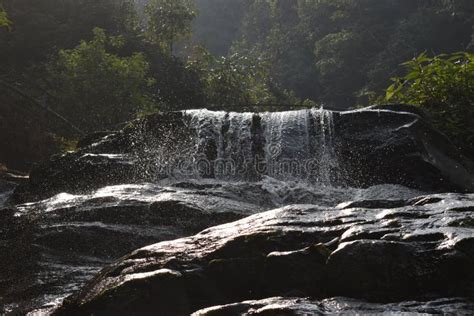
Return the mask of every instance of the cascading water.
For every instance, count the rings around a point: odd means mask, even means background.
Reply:
[[[334,116],[333,112],[321,109],[309,109],[297,111],[257,113],[238,113],[214,112],[206,110],[185,111],[185,116],[189,118],[191,127],[195,133],[195,162],[199,176],[224,180],[246,181],[261,179],[264,175],[280,180],[304,181],[314,184],[333,185],[339,168],[339,164],[335,142]]]
[[[12,274],[8,269],[0,276],[8,291],[0,296],[0,312],[30,311],[33,307],[51,311],[67,296],[76,292],[104,266],[135,249],[158,242],[188,236],[209,227],[280,207],[303,211],[312,204],[313,219],[292,211],[288,212],[299,231],[310,231],[310,243],[314,243],[314,232],[327,228],[329,239],[342,232],[339,224],[356,225],[367,220],[372,205],[380,206],[384,218],[377,218],[384,227],[379,227],[369,220],[367,233],[359,234],[359,227],[347,230],[341,238],[377,236],[382,232],[393,239],[398,222],[406,222],[406,210],[397,215],[399,206],[429,192],[402,186],[397,174],[390,174],[385,182],[371,178],[378,169],[373,157],[392,158],[387,165],[394,171],[405,167],[399,158],[410,158],[424,153],[425,147],[397,155],[394,144],[413,146],[407,134],[417,139],[421,133],[406,130],[420,118],[411,114],[368,110],[348,112],[335,112],[314,108],[297,111],[256,113],[217,112],[205,110],[159,113],[133,123],[122,131],[109,135],[98,142],[52,160],[36,173],[25,188],[28,204],[11,205],[14,194],[1,218],[5,219],[0,229],[4,236],[15,236],[4,243],[11,250],[21,249],[21,253],[2,251],[1,259],[14,269]],[[283,239],[291,223],[280,226],[269,216],[268,224],[271,230],[284,230]],[[11,186],[2,187],[0,180],[0,208],[11,193]],[[418,200],[424,204],[414,205],[425,214],[425,203],[437,203],[433,198]],[[290,238],[298,243],[291,249],[302,249],[308,246]],[[421,227],[426,226],[424,214],[419,220]],[[335,222],[332,217],[333,213],[342,215]],[[241,230],[241,226],[227,226],[232,230]],[[449,212],[455,217],[464,212]],[[426,177],[422,169],[417,176]],[[24,259],[17,265],[19,254]],[[390,244],[384,239],[382,245]]]
[[[334,120],[334,112],[322,110],[317,111],[313,109],[312,114],[315,120],[319,119],[319,149],[320,158],[319,161],[319,182],[323,184],[330,185],[334,182],[333,177],[339,169],[339,159],[335,149],[335,142],[334,137],[335,133]]]

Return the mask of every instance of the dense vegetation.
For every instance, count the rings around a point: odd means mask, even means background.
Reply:
[[[379,91],[389,83],[389,78],[401,71],[398,65],[425,51],[432,55],[473,49],[472,32],[474,12],[474,2],[469,0],[438,1],[412,0],[363,0],[351,1],[343,0],[297,1],[291,0],[269,1],[264,0],[248,1],[239,1],[227,0],[216,6],[215,11],[221,12],[229,2],[244,3],[245,14],[241,20],[238,35],[229,48],[231,52],[239,52],[266,60],[271,64],[270,75],[286,89],[293,91],[301,99],[308,98],[319,103],[323,103],[330,107],[343,108],[351,107],[356,103],[366,102],[366,95],[372,91]],[[215,29],[227,30],[226,22],[217,20]],[[215,44],[211,46],[218,51]]]
[[[393,78],[394,83],[386,89],[386,95],[382,101],[404,103],[416,105],[425,110],[430,116],[434,124],[442,131],[446,133],[459,148],[472,157],[474,157],[474,53],[457,53],[450,55],[439,55],[433,58],[428,57],[424,53],[403,64],[408,72],[402,77]]]
[[[17,168],[29,168],[28,161],[36,161],[58,150],[69,139],[76,139],[83,133],[106,129],[114,129],[138,114],[155,111],[203,107],[235,108],[251,104],[298,104],[307,105],[322,104],[327,107],[341,109],[368,103],[373,96],[381,94],[390,83],[390,78],[405,74],[400,64],[426,51],[424,58],[473,49],[474,2],[469,0],[163,0],[0,0],[0,147],[9,149],[0,151],[0,159]],[[469,108],[472,114],[472,98],[454,100],[447,87],[460,88],[456,76],[435,95],[441,100],[414,99],[418,88],[408,89],[408,84],[397,84],[390,101],[415,103],[431,111],[439,127],[450,129],[447,133],[456,138],[461,133],[473,133],[458,118],[473,117],[459,114]],[[447,108],[453,109],[449,125],[439,123]],[[421,61],[431,64],[441,63],[444,57]],[[467,92],[472,92],[472,76],[467,76]],[[463,55],[472,65],[471,55]],[[462,142],[472,136],[462,134]]]

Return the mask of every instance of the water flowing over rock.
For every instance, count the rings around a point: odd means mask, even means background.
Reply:
[[[260,176],[265,175],[282,180],[301,180],[330,186],[338,170],[338,160],[333,143],[334,129],[334,113],[330,111],[312,109],[308,110],[259,114],[253,113],[237,113],[215,112],[204,110],[186,111],[184,116],[191,117],[192,125],[199,140],[196,153],[203,163],[200,176],[206,176],[219,179],[232,180],[256,180]]]
[[[31,172],[29,181],[20,183],[10,198],[12,186],[5,187],[0,213],[0,260],[3,268],[0,274],[0,313],[21,313],[40,308],[42,313],[87,314],[142,314],[185,315],[192,313],[244,313],[250,309],[279,308],[297,313],[304,309],[326,308],[330,311],[358,310],[435,311],[470,309],[474,295],[473,260],[474,196],[464,192],[474,192],[472,164],[464,159],[444,136],[435,130],[411,106],[399,105],[396,111],[381,107],[345,112],[334,112],[318,109],[270,113],[243,113],[196,110],[155,114],[133,122],[119,132],[94,134],[82,140],[77,151],[53,157]],[[64,298],[70,295],[64,305],[56,311]]]
[[[426,123],[422,117],[406,110],[398,112],[382,109],[370,108],[364,110],[344,112],[333,112],[315,109],[288,112],[268,113],[231,113],[202,110],[157,114],[132,123],[122,131],[108,135],[99,134],[97,139],[88,139],[77,152],[54,157],[30,174],[31,181],[15,191],[15,202],[24,202],[43,199],[65,191],[69,193],[87,193],[104,186],[127,183],[156,182],[162,179],[212,178],[229,181],[260,181],[265,175],[281,180],[292,180],[303,181],[310,184],[355,187],[368,187],[380,184],[397,184],[428,191],[474,191],[473,164],[464,160],[450,142]]]

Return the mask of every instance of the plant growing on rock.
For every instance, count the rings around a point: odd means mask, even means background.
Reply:
[[[403,64],[408,72],[404,76],[393,78],[393,84],[386,89],[385,101],[391,102],[415,104],[430,114],[434,124],[451,138],[459,148],[472,157],[474,156],[474,53],[460,52],[449,55],[440,55],[433,57],[429,57],[424,53],[413,59]]]

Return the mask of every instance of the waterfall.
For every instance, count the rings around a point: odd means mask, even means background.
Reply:
[[[303,181],[325,185],[332,185],[339,166],[335,141],[334,113],[323,109],[309,109],[297,111],[254,113],[216,112],[205,110],[196,110],[184,111],[184,115],[189,121],[195,137],[194,143],[195,147],[194,161],[197,165],[195,176],[225,180],[247,181],[267,176],[281,180]]]
[[[339,160],[336,154],[334,140],[334,136],[335,132],[334,127],[334,114],[332,111],[328,111],[321,108],[318,110],[312,109],[311,113],[316,122],[319,118],[319,131],[317,134],[319,138],[319,177],[318,182],[327,185],[331,185],[333,182],[332,176],[336,173],[339,166]]]

